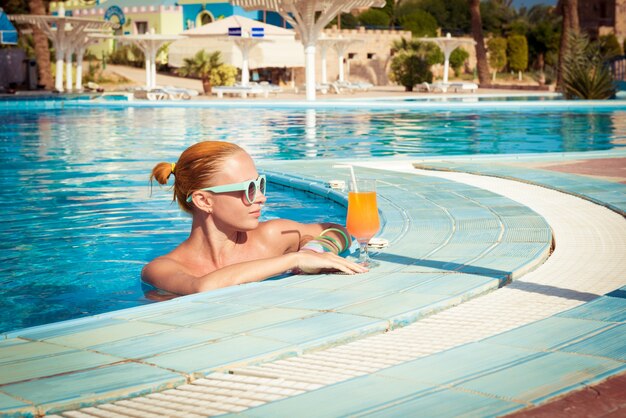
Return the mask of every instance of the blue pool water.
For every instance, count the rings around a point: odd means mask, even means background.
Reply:
[[[618,109],[592,111],[580,110],[505,111],[349,109],[311,109],[137,108],[0,109],[0,200],[3,218],[0,228],[0,332],[149,303],[138,278],[142,266],[149,260],[170,250],[187,236],[190,219],[171,203],[171,192],[155,186],[151,196],[148,178],[152,166],[159,161],[174,161],[185,147],[204,139],[225,139],[242,145],[256,160],[315,158],[368,158],[372,157],[579,151],[603,150],[626,145],[626,110]],[[306,222],[330,221],[343,222],[345,208],[297,191],[273,188],[264,218],[285,217]]]

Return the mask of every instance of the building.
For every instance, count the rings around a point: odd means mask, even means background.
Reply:
[[[177,35],[183,32],[230,16],[237,15],[284,28],[291,28],[277,13],[262,11],[247,11],[224,0],[99,0],[95,4],[87,5],[80,0],[68,0],[62,3],[68,16],[103,19],[114,23],[116,35],[133,35],[147,33],[152,31],[157,34]],[[391,56],[391,45],[393,41],[405,37],[412,37],[409,31],[385,30],[367,30],[363,28],[351,30],[343,30],[335,28],[325,30],[326,37],[343,37],[357,40],[344,51],[344,70],[346,79],[352,81],[367,81],[376,85],[385,85],[389,83],[388,73]],[[327,81],[332,82],[339,78],[338,51],[332,47],[327,50]],[[109,53],[115,49],[115,41],[109,41],[90,48],[90,51],[99,57]],[[295,72],[296,84],[304,80],[304,71],[298,68]],[[317,68],[317,81],[321,80],[321,59],[318,51]],[[50,2],[50,12],[56,15],[60,2]]]
[[[626,0],[588,0],[582,1],[578,0],[578,13],[581,30],[585,31],[593,37],[614,33],[622,45],[626,37]]]

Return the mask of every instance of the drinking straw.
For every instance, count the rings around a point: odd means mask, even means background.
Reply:
[[[352,188],[354,192],[358,192],[356,177],[354,171],[353,166],[348,164],[335,164],[337,165],[333,165],[333,168],[349,168],[350,171],[353,188]]]

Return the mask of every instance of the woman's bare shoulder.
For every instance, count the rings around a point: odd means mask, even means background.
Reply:
[[[168,254],[156,258],[143,267],[141,275],[142,281],[146,282],[155,287],[169,291],[178,294],[187,294],[197,292],[194,288],[196,277],[190,273],[186,265]]]

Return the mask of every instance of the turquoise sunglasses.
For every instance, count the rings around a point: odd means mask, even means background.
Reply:
[[[255,180],[248,180],[243,182],[200,189],[198,191],[206,191],[219,194],[219,193],[223,193],[239,191],[243,191],[247,201],[249,204],[253,204],[258,190],[265,195],[266,189],[266,175],[261,175]],[[188,203],[192,201],[192,194],[186,200]]]

